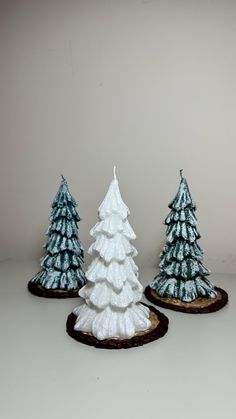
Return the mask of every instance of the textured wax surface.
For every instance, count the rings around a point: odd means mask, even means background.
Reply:
[[[78,228],[77,223],[81,220],[75,208],[77,204],[69,191],[66,180],[63,177],[58,191],[52,204],[52,209],[50,218],[51,224],[47,230],[48,240],[44,246],[47,253],[41,260],[41,265],[43,269],[31,280],[33,283],[38,284],[47,289],[54,289],[69,290],[77,289],[84,285],[86,281],[85,275],[81,267],[84,261],[84,252],[78,237]]]
[[[80,291],[79,294],[85,301],[73,311],[78,317],[74,329],[78,331],[91,332],[97,339],[101,340],[114,337],[129,338],[133,337],[137,331],[147,330],[150,326],[149,309],[145,306],[138,304],[142,297],[143,288],[138,279],[138,268],[132,258],[137,255],[137,249],[129,242],[135,238],[135,234],[127,219],[129,214],[129,210],[122,200],[119,189],[118,180],[114,178],[102,203],[98,210],[99,221],[92,229],[90,233],[95,238],[95,242],[89,247],[89,253],[94,255],[94,259],[88,268],[86,275],[88,282]]]
[[[215,298],[216,296],[213,285],[205,276],[210,274],[209,270],[202,264],[203,256],[203,252],[196,241],[201,237],[196,227],[197,221],[195,214],[196,205],[192,199],[186,179],[181,177],[179,189],[175,197],[169,205],[171,211],[164,222],[167,226],[166,234],[167,238],[167,242],[160,256],[160,273],[155,277],[150,286],[156,293],[162,297],[173,297],[185,302],[190,302],[199,297],[206,297]]]

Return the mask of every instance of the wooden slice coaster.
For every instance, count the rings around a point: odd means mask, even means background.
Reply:
[[[206,298],[202,297],[195,300],[189,303],[182,302],[181,300],[174,298],[164,298],[159,296],[153,289],[148,286],[145,290],[144,293],[147,299],[156,305],[169,309],[186,313],[198,314],[205,313],[210,313],[218,311],[226,305],[228,301],[228,296],[227,292],[220,288],[215,287],[217,294],[216,298]]]
[[[73,298],[78,297],[78,293],[79,289],[71,290],[51,289],[47,289],[38,284],[37,284],[30,281],[28,283],[28,289],[31,293],[40,297],[51,298],[55,298],[59,299],[64,298]]]
[[[74,330],[74,326],[76,322],[77,317],[73,312],[68,316],[66,326],[67,332],[71,337],[80,342],[97,348],[112,349],[125,349],[133,347],[141,346],[148,343],[158,339],[164,336],[168,329],[168,325],[169,321],[167,317],[156,309],[153,307],[145,304],[150,310],[150,314],[151,326],[148,330],[136,333],[135,336],[130,339],[122,339],[118,338],[106,339],[101,341],[96,338],[91,334]]]

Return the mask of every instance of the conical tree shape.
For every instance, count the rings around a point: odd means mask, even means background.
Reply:
[[[72,196],[68,188],[66,180],[62,176],[62,180],[59,189],[51,206],[52,208],[50,219],[51,223],[46,233],[49,238],[47,242],[44,246],[47,253],[41,260],[42,269],[30,282],[40,285],[47,290],[60,290],[69,291],[81,288],[86,283],[86,278],[81,266],[84,261],[84,252],[78,237],[78,228],[77,223],[81,220],[76,210],[77,203]]]
[[[150,327],[151,323],[149,319],[149,308],[139,303],[142,297],[143,288],[138,279],[138,268],[133,261],[133,257],[137,255],[137,251],[130,242],[136,237],[127,219],[129,214],[129,210],[122,200],[116,176],[111,183],[107,194],[98,211],[99,221],[91,231],[90,235],[96,239],[89,249],[89,253],[94,254],[95,258],[87,270],[86,275],[88,281],[86,285],[79,291],[79,295],[83,298],[83,303],[73,311],[78,318],[73,329],[77,331],[88,332],[99,340],[117,337],[122,338],[130,338],[134,336],[137,331],[142,331],[146,330]]]
[[[160,272],[149,286],[161,297],[171,297],[179,299],[184,302],[190,302],[200,297],[206,297],[215,298],[217,294],[212,284],[205,276],[210,274],[209,270],[202,264],[203,256],[203,252],[197,243],[200,236],[196,226],[197,222],[195,214],[196,206],[191,196],[186,179],[182,177],[182,172],[179,189],[174,199],[169,205],[171,211],[163,223],[167,226],[166,237],[167,235],[167,241],[160,256]]]

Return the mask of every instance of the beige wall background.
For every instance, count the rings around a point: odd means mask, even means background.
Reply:
[[[0,259],[31,259],[41,257],[51,202],[59,185],[61,172],[67,179],[72,193],[79,202],[78,210],[83,219],[80,225],[80,237],[86,250],[90,242],[89,230],[97,221],[97,209],[106,192],[112,176],[113,165],[116,164],[122,194],[131,211],[130,221],[138,237],[135,244],[139,251],[137,262],[144,266],[157,266],[160,251],[165,241],[165,228],[162,223],[168,212],[168,204],[176,192],[179,184],[179,169],[183,168],[198,208],[199,229],[202,235],[200,244],[205,251],[205,264],[214,272],[236,272],[235,235],[236,192],[235,179],[236,131],[236,1],[178,0],[73,1],[69,0],[0,0],[0,130],[1,146],[0,169]]]

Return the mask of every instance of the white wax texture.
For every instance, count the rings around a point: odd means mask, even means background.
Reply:
[[[121,197],[119,189],[118,181],[115,177],[111,183],[108,191],[98,211],[99,222],[94,226],[90,232],[91,236],[95,238],[95,242],[90,247],[88,252],[95,255],[94,260],[88,268],[86,275],[88,282],[79,292],[82,302],[74,311],[77,317],[77,319],[74,329],[78,331],[88,332],[100,340],[117,337],[122,338],[130,338],[134,336],[136,332],[148,329],[151,325],[149,318],[149,309],[138,302],[142,299],[143,288],[138,279],[138,268],[132,258],[137,255],[137,251],[131,243],[136,237],[134,232],[127,219],[130,213],[128,208],[124,203]]]

